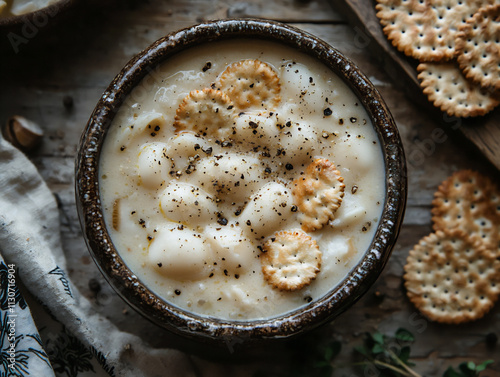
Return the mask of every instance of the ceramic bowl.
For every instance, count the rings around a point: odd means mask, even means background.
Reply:
[[[270,21],[246,19],[242,20],[235,19],[203,23],[171,34],[157,41],[130,61],[112,82],[99,101],[82,136],[76,163],[76,185],[77,205],[86,241],[95,261],[108,281],[125,301],[156,324],[189,338],[223,345],[230,341],[240,344],[286,338],[303,333],[329,321],[343,312],[359,299],[377,279],[388,259],[395,244],[403,217],[406,200],[406,168],[403,150],[396,125],[380,94],[356,65],[331,46],[313,36],[286,25]],[[386,174],[386,195],[382,215],[373,240],[365,255],[345,279],[322,298],[292,312],[268,320],[234,321],[203,317],[186,311],[170,304],[153,293],[127,267],[115,248],[106,228],[99,191],[98,166],[102,146],[111,122],[126,97],[151,69],[184,49],[198,45],[233,38],[255,38],[278,42],[309,55],[322,62],[345,81],[358,97],[370,116],[379,138],[384,155]]]

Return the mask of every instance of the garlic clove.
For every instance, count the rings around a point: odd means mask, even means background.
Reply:
[[[15,146],[25,151],[33,150],[40,142],[43,136],[43,131],[39,125],[21,116],[15,115],[8,119],[3,129],[3,136]]]

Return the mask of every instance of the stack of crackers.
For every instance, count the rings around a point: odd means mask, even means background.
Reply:
[[[432,216],[434,232],[424,238],[410,251],[405,268],[404,279],[408,297],[419,310],[429,319],[443,323],[456,324],[475,320],[484,316],[493,306],[500,294],[500,191],[490,179],[474,171],[464,170],[452,175],[440,185],[433,201]]]
[[[423,91],[434,105],[451,116],[462,117],[471,117],[485,115],[500,103],[500,3],[496,0],[377,0],[377,15],[383,26],[383,30],[392,44],[407,55],[419,60],[418,75]]]

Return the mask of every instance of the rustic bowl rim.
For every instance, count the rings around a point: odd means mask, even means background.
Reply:
[[[113,80],[98,102],[81,137],[75,170],[76,202],[85,240],[94,260],[105,277],[120,296],[140,313],[155,323],[187,338],[221,344],[229,342],[241,343],[286,338],[303,333],[329,321],[344,311],[362,296],[380,275],[394,247],[404,215],[407,192],[406,167],[403,148],[396,125],[385,103],[377,90],[351,60],[319,38],[293,27],[279,22],[256,19],[227,19],[201,23],[169,34],[155,42],[132,59]],[[234,38],[261,38],[291,46],[322,61],[344,80],[356,94],[369,114],[383,149],[386,174],[386,196],[383,212],[373,240],[366,254],[341,284],[321,298],[296,310],[270,319],[242,321],[225,320],[193,314],[168,303],[154,294],[128,269],[116,250],[106,230],[99,195],[98,168],[99,157],[103,141],[115,114],[127,95],[151,69],[173,55],[190,47],[205,43]]]

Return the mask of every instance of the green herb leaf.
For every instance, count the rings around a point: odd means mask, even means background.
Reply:
[[[327,361],[331,361],[337,356],[338,356],[341,350],[341,343],[338,341],[331,341],[325,348],[324,355],[324,359]]]
[[[376,333],[371,334],[371,338],[377,343],[381,345],[385,344],[384,343],[384,335],[379,332],[374,332]]]
[[[464,377],[463,374],[457,372],[451,367],[449,367],[445,372],[443,375],[443,377]]]
[[[409,331],[403,328],[399,328],[396,332],[395,337],[396,339],[407,342],[411,342],[415,341],[415,338],[413,334]]]
[[[367,357],[369,357],[369,351],[365,348],[367,347],[361,346],[356,346],[355,345],[354,350]]]
[[[462,372],[463,376],[468,377],[476,377],[475,368],[475,363],[471,362],[464,362],[460,364],[458,368]]]
[[[385,348],[380,344],[377,343],[372,347],[371,352],[376,355],[381,353],[385,352]]]
[[[408,362],[410,355],[410,347],[408,346],[406,346],[402,348],[398,356],[401,361],[406,364],[408,364]]]
[[[315,367],[313,368],[321,368],[325,367],[330,366],[330,363],[326,361],[320,361],[316,362],[313,366]]]
[[[476,367],[476,372],[480,372],[485,370],[486,369],[488,365],[492,364],[495,361],[491,360],[487,360],[483,362]]]

